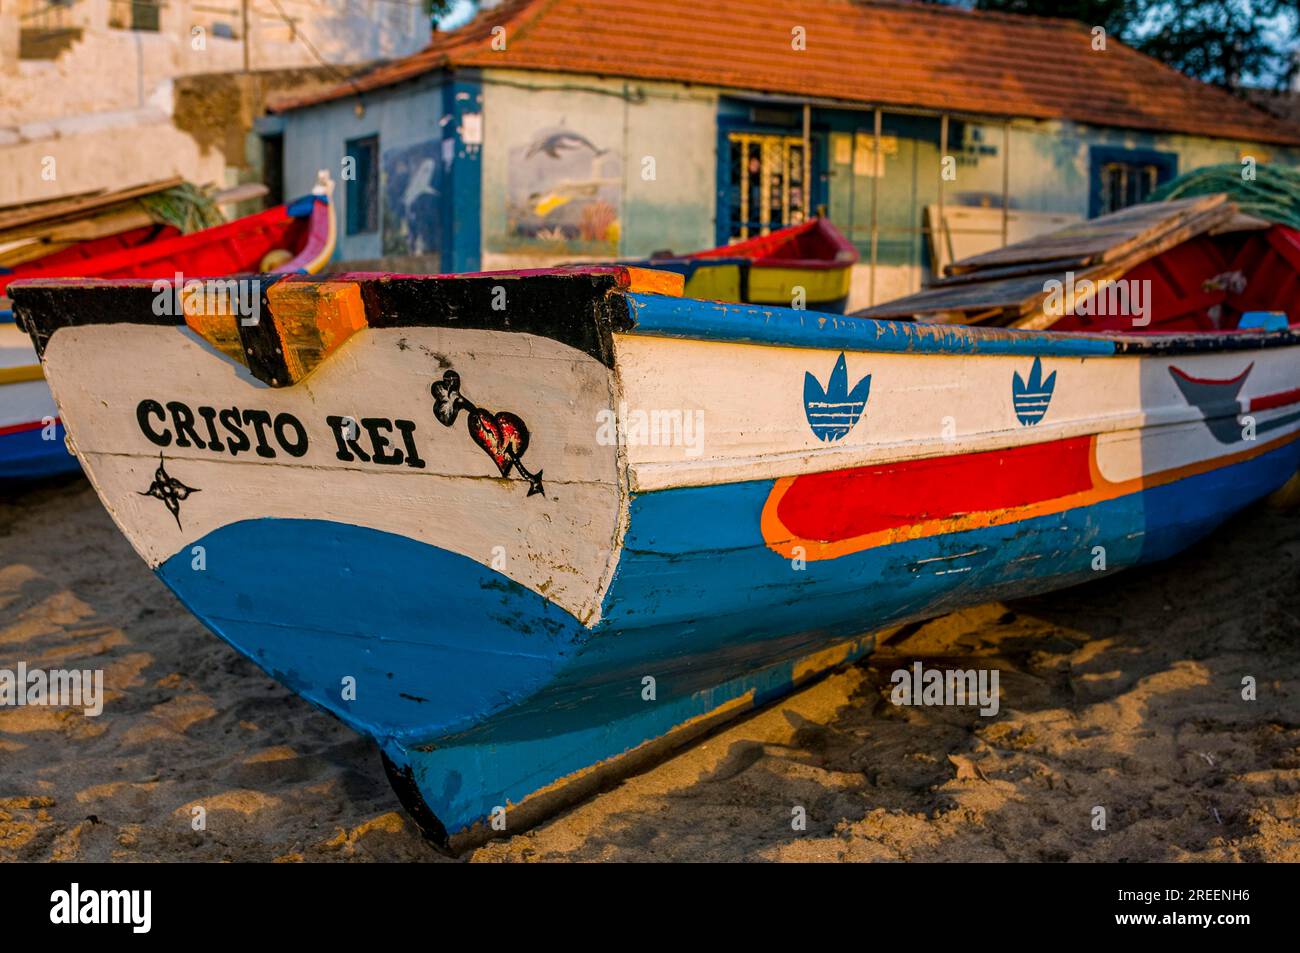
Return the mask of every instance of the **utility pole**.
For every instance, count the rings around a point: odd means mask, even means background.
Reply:
[[[246,74],[250,72],[249,22],[249,6],[250,0],[241,0],[242,29],[241,29],[243,44],[243,72]]]

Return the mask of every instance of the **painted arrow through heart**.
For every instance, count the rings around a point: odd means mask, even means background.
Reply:
[[[522,458],[529,444],[529,432],[527,426],[517,415],[507,412],[493,414],[477,406],[460,392],[460,376],[454,370],[446,370],[441,381],[435,381],[430,388],[434,403],[433,407],[434,415],[444,426],[452,427],[462,409],[467,412],[467,426],[471,437],[492,459],[504,477],[508,477],[512,468],[531,485],[527,496],[538,494],[545,495],[542,480],[542,470],[533,475],[523,464]]]

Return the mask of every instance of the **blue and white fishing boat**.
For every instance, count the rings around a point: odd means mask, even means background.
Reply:
[[[162,315],[149,282],[36,281],[12,286],[11,295],[44,365],[75,451],[112,516],[142,557],[202,621],[275,678],[378,743],[402,801],[433,840],[455,847],[526,824],[604,779],[872,649],[871,630],[967,605],[1064,587],[1175,553],[1292,478],[1300,464],[1300,325],[1176,333],[1060,333],[914,324],[680,298],[661,275],[617,267],[459,276],[262,277],[241,311],[219,295]]]

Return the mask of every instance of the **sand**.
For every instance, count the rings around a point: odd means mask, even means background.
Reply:
[[[1280,513],[1261,506],[1242,514],[1207,541],[1173,561],[1040,598],[975,608],[895,633],[870,661],[833,675],[536,828],[472,851],[466,861],[595,860],[1300,861],[1300,512]],[[423,841],[388,788],[375,747],[280,687],[201,627],[131,551],[82,479],[0,500],[0,666],[103,668],[109,693],[102,717],[62,709],[0,708],[0,860],[177,861],[446,861]],[[890,673],[919,659],[926,665],[999,670],[1002,711],[988,719],[967,708],[901,708],[890,703]],[[1242,700],[1242,676],[1257,679],[1258,700]],[[207,829],[191,829],[194,807],[203,807]],[[1105,830],[1093,828],[1098,807],[1105,809]]]

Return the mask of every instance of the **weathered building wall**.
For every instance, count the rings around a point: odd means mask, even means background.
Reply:
[[[16,18],[8,9],[0,22],[0,169],[0,204],[34,201],[108,186],[123,187],[178,175],[199,183],[232,184],[242,179],[243,139],[262,103],[256,90],[234,112],[200,115],[206,75],[243,70],[244,40],[217,35],[241,23],[238,0],[191,4],[188,0],[170,0],[160,8],[158,30],[131,30],[113,20],[130,7],[101,0],[77,0],[54,7],[40,0],[26,0],[23,11],[39,14],[22,22],[30,35],[34,24],[81,32],[69,45],[50,45],[48,58],[32,58],[43,46],[24,41],[29,55],[20,57]],[[428,42],[429,24],[417,6],[372,0],[346,0],[342,4],[311,0],[280,0],[291,26],[271,7],[253,3],[248,45],[253,87],[276,87],[274,70],[300,84],[312,82],[311,71],[323,69],[301,38],[307,37],[327,63],[350,64],[415,52]],[[347,66],[330,66],[335,82]],[[172,123],[174,106],[182,110]]]
[[[1245,155],[1263,162],[1300,163],[1298,150],[1257,144],[1055,122],[1012,120],[1005,142],[1003,124],[993,121],[982,123],[950,121],[947,154],[954,158],[955,178],[944,182],[944,202],[949,215],[957,207],[985,207],[991,211],[978,225],[995,231],[980,238],[974,234],[956,235],[967,243],[983,240],[990,248],[1001,244],[1000,225],[1005,150],[1010,154],[1006,172],[1010,212],[1009,241],[1015,241],[1039,230],[1060,227],[1064,219],[1041,214],[1052,213],[1083,219],[1095,214],[1095,148],[1172,156],[1175,175],[1210,164],[1239,161]],[[930,274],[929,238],[923,231],[926,207],[937,204],[940,169],[940,119],[885,113],[882,118],[881,159],[874,162],[874,130],[871,112],[817,115],[829,161],[829,216],[857,245],[863,262],[855,268],[850,311],[917,291]],[[876,265],[873,295],[870,271],[872,189],[876,190]]]
[[[0,167],[6,171],[0,178],[0,206],[105,188],[117,188],[181,175],[194,182],[225,184],[225,166],[219,151],[203,152],[192,138],[175,128],[166,114],[130,114],[121,125],[104,122],[88,123],[74,135],[34,140],[7,140],[0,134]]]
[[[429,233],[443,235],[437,249],[443,270],[515,268],[643,256],[667,249],[682,253],[727,241],[734,189],[730,135],[735,132],[801,137],[803,112],[797,104],[683,85],[487,69],[366,94],[360,116],[354,97],[292,112],[283,118],[287,194],[309,188],[316,168],[340,169],[346,141],[377,134],[380,144],[383,215],[375,232],[342,236],[340,258],[368,260],[409,256],[412,209],[438,217]],[[946,152],[954,161],[942,191],[949,244],[956,258],[1003,243],[1001,208],[1005,176],[1009,208],[1004,237],[1013,242],[1096,213],[1099,155],[1157,155],[1171,174],[1252,154],[1261,161],[1298,162],[1297,151],[1236,142],[1038,121],[970,121],[949,119]],[[815,107],[811,112],[814,179],[809,208],[822,208],[861,252],[848,307],[855,309],[911,293],[931,276],[933,261],[926,209],[938,210],[942,158],[940,117],[885,111],[877,156],[872,111]],[[437,199],[417,205],[422,189]],[[439,81],[460,83],[455,94]]]
[[[386,256],[434,255],[431,265],[436,265],[444,244],[442,219],[449,162],[443,144],[444,89],[437,76],[419,83],[367,95],[361,110],[352,97],[289,113],[283,117],[285,196],[302,195],[311,190],[318,169],[327,169],[335,180],[339,236],[336,258],[342,261],[371,260]],[[349,205],[347,143],[373,136],[378,138],[380,215],[377,230],[348,233]]]

